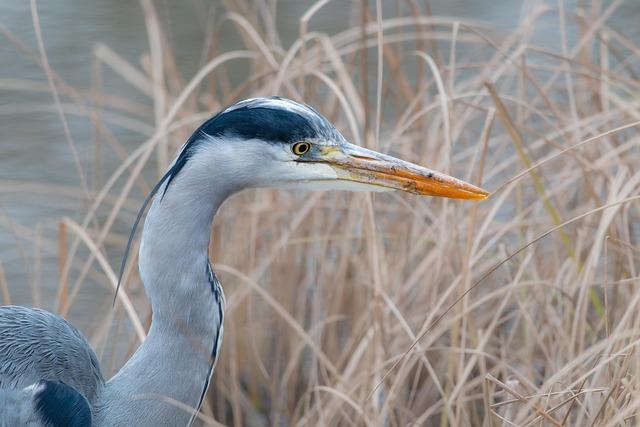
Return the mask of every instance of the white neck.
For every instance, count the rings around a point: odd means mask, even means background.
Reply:
[[[152,204],[145,222],[139,260],[140,274],[152,307],[153,319],[147,338],[130,360],[106,385],[95,406],[96,425],[162,425],[183,426],[188,425],[193,413],[180,408],[176,401],[198,410],[209,382],[222,337],[224,298],[222,291],[209,266],[208,250],[213,218],[220,205],[235,188],[216,186],[214,178],[196,162],[182,170],[172,182],[168,190],[163,194],[165,186],[161,187]]]

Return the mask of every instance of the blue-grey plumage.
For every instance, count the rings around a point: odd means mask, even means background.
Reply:
[[[217,210],[229,196],[247,188],[268,187],[324,188],[358,190],[401,190],[418,194],[480,200],[488,195],[483,190],[443,174],[350,144],[327,120],[311,107],[281,98],[271,97],[243,101],[222,111],[199,127],[185,144],[169,169],[145,200],[135,223],[125,254],[126,259],[136,227],[149,203],[150,207],[144,223],[138,259],[140,275],[152,308],[153,319],[146,339],[118,373],[105,383],[95,355],[84,337],[62,318],[42,310],[18,307],[0,307],[0,387],[7,402],[45,380],[52,400],[40,401],[40,411],[56,403],[54,391],[68,391],[67,400],[76,393],[88,401],[95,426],[187,426],[192,424],[204,398],[219,353],[223,335],[224,293],[209,263],[211,225]],[[15,416],[0,406],[0,418]],[[37,415],[38,407],[30,410]]]
[[[21,389],[9,388],[0,389],[0,427],[17,427],[21,426],[38,427],[91,427],[92,423],[90,407],[85,397],[73,388],[61,382],[44,380]]]
[[[104,382],[96,355],[83,335],[68,322],[56,315],[41,309],[16,306],[0,306],[0,388],[23,388],[43,380],[60,381],[77,390],[90,401],[94,400],[97,392]]]

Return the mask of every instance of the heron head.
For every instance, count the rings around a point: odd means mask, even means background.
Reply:
[[[169,183],[187,161],[200,163],[204,168],[215,159],[217,163],[215,173],[224,173],[227,180],[234,180],[235,190],[250,187],[283,187],[361,190],[373,191],[400,190],[414,194],[478,200],[487,198],[489,193],[477,187],[447,175],[374,151],[349,143],[326,118],[309,106],[278,97],[247,99],[226,109],[203,124],[188,141],[174,164]]]

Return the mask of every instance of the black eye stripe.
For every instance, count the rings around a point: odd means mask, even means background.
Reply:
[[[343,137],[326,118],[311,107],[282,98],[274,97],[265,97],[241,102],[233,108],[227,108],[206,121],[191,135],[171,170],[166,175],[166,184],[164,192],[169,188],[172,181],[180,172],[200,144],[215,144],[219,138],[233,140],[241,144],[245,140],[252,140],[256,139],[273,144],[285,144],[292,150],[292,144],[297,141],[304,142],[316,139],[323,139],[329,141],[341,141]]]

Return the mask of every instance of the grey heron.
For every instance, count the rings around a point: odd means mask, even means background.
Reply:
[[[15,306],[0,307],[0,386],[8,396],[45,381],[63,384],[88,402],[94,426],[191,426],[202,404],[220,349],[223,333],[225,295],[211,267],[208,251],[213,218],[222,203],[231,195],[244,189],[257,187],[312,188],[377,191],[400,190],[416,194],[475,200],[486,199],[488,192],[452,177],[349,143],[332,124],[312,107],[282,98],[267,97],[245,100],[225,109],[202,124],[184,144],[171,166],[143,203],[131,236],[148,203],[150,207],[144,223],[139,254],[139,272],[152,309],[153,319],[146,339],[116,375],[105,382],[95,354],[82,334],[60,317],[42,310]]]

